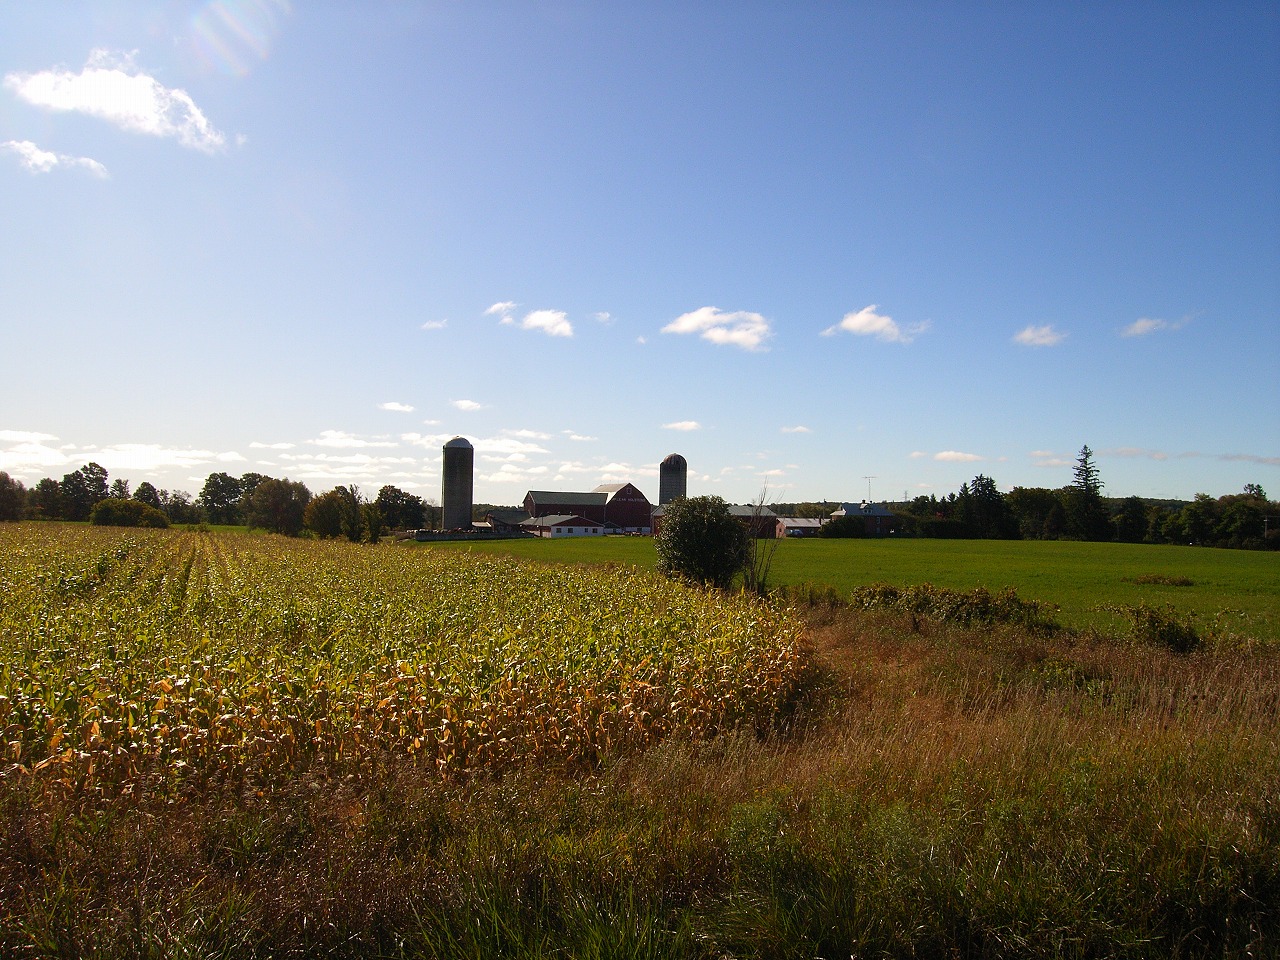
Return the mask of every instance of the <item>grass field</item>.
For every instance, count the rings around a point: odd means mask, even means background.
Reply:
[[[844,592],[881,581],[898,586],[927,583],[958,590],[1015,588],[1021,598],[1058,605],[1058,620],[1066,626],[1116,631],[1123,629],[1123,619],[1105,606],[1170,605],[1182,615],[1194,615],[1201,629],[1214,628],[1219,634],[1280,642],[1280,553],[1155,545],[1042,541],[850,540],[809,539],[778,542],[771,578],[772,584],[824,583]],[[651,538],[610,538],[498,541],[488,543],[415,545],[416,549],[492,552],[534,559],[576,563],[619,563],[651,569],[656,559]],[[1143,578],[1192,581],[1190,586],[1138,582]]]

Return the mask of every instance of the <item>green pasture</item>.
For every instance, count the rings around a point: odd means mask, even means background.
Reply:
[[[842,592],[881,581],[900,586],[927,583],[958,590],[1015,588],[1020,597],[1058,605],[1058,620],[1066,626],[1119,630],[1124,620],[1106,606],[1170,605],[1180,614],[1194,616],[1201,628],[1257,639],[1280,640],[1280,556],[1275,553],[1164,545],[1035,541],[989,541],[920,539],[878,540],[809,539],[778,541],[770,576],[771,584],[824,583]],[[608,563],[653,567],[656,557],[651,537],[610,537],[549,540],[524,540],[414,545],[419,549],[492,552],[557,562]],[[1150,577],[1191,580],[1190,587],[1137,582]]]

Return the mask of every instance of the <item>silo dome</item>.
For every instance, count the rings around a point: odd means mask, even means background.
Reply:
[[[660,474],[659,505],[664,505],[676,499],[687,495],[687,462],[683,456],[674,453],[667,456],[660,464]]]

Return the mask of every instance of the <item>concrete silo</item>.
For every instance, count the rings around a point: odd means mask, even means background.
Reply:
[[[659,505],[664,505],[676,499],[687,495],[687,463],[684,457],[678,454],[671,454],[660,463]]]
[[[442,498],[442,530],[471,528],[472,523],[474,450],[472,444],[462,437],[456,437],[443,445]]]

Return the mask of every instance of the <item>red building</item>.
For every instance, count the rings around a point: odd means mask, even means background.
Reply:
[[[648,532],[650,528],[651,505],[643,493],[630,483],[600,485],[592,492],[574,492],[529,490],[522,504],[529,517],[536,518],[555,516],[577,516],[603,525],[611,532]]]
[[[631,483],[599,485],[594,492],[606,494],[605,521],[622,532],[648,533],[651,525],[652,506],[645,495]]]

